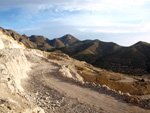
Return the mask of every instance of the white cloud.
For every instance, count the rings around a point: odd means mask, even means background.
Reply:
[[[112,9],[121,10],[129,8],[138,7],[145,5],[148,2],[150,2],[150,0],[72,0],[68,1],[64,0],[60,0],[62,1],[56,2],[52,1],[47,4],[43,4],[43,7],[40,9],[44,9],[55,7],[57,7],[57,9],[62,10],[67,10],[72,11],[77,10],[94,11],[108,10]]]
[[[31,31],[40,30],[40,28],[36,27],[27,27],[29,28],[17,29],[16,30],[16,31],[22,34],[23,33],[24,34],[26,32]]]
[[[66,0],[0,0],[0,9],[4,9],[17,8],[23,8],[31,10],[42,10],[57,7],[57,9],[62,10],[68,10],[72,11],[77,10],[90,10],[99,11],[105,9],[121,9],[131,7],[137,6],[138,7],[144,5],[148,2],[150,2],[150,0],[68,0],[70,1]]]
[[[150,3],[150,0],[68,0],[20,0],[0,0],[0,9],[8,9],[6,10],[13,8],[21,8],[22,12],[18,15],[15,17],[20,17],[17,19],[22,19],[26,18],[31,20],[33,16],[37,18],[39,21],[43,19],[46,20],[47,18],[47,21],[53,19],[50,17],[57,15],[55,18],[58,21],[60,21],[66,24],[69,24],[77,26],[101,26],[105,24],[105,26],[114,23],[114,21],[131,21],[140,20],[144,21],[150,19],[150,15],[148,9],[146,11],[139,7],[144,5],[149,1]],[[60,16],[61,11],[63,16],[63,11],[77,11],[81,12],[79,14],[75,14],[73,13],[69,15],[66,15],[64,19],[64,17],[57,17]],[[46,16],[43,17],[43,14],[47,11]],[[56,12],[52,16],[52,11]],[[134,7],[138,7],[136,8],[134,10]]]
[[[146,22],[148,23],[134,24],[122,24],[118,23],[102,24],[102,26],[98,26],[88,27],[90,26],[83,27],[79,27],[79,31],[84,32],[90,32],[97,33],[95,32],[100,33],[143,33],[150,32],[150,22]]]
[[[69,33],[76,36],[77,34],[80,38],[84,37],[89,38],[95,38],[104,37],[105,41],[115,41],[119,43],[119,40],[128,42],[127,41],[130,37],[133,40],[137,39],[140,40],[145,36],[146,37],[150,36],[150,34],[146,34],[150,31],[150,13],[149,15],[150,9],[150,0],[0,0],[0,12],[4,10],[10,10],[10,14],[12,8],[19,8],[20,12],[16,16],[16,13],[12,14],[13,16],[10,21],[14,19],[14,27],[7,21],[10,28],[14,28],[18,25],[19,27],[15,29],[21,33],[34,34],[39,34],[44,35],[48,37],[51,36],[52,38],[61,36],[65,34]],[[129,37],[124,40],[119,37],[124,37],[124,38]],[[148,38],[143,39],[148,41]],[[45,22],[47,24],[42,24]],[[23,26],[22,28],[19,26]]]
[[[150,32],[150,22],[146,23],[142,23],[139,28],[139,32]]]

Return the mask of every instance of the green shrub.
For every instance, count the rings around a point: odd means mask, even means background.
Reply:
[[[144,82],[145,82],[145,79],[143,78],[139,81]]]

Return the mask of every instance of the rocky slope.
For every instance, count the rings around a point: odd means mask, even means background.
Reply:
[[[12,37],[10,36],[5,35],[1,29],[0,30],[0,49],[11,48],[24,48],[24,45],[18,42],[14,41]]]
[[[25,45],[27,46],[25,47],[36,48],[37,48],[37,45],[29,40],[27,36],[25,35],[23,35],[23,36],[12,30],[8,30],[4,29],[1,27],[0,26],[0,31],[8,37],[10,37],[15,40],[17,40],[17,42],[21,42]]]
[[[44,112],[41,108],[38,107],[29,100],[26,97],[26,92],[25,94],[24,89],[21,85],[21,80],[28,77],[27,72],[28,70],[29,72],[31,63],[27,61],[24,51],[25,47],[24,45],[18,42],[14,41],[14,39],[10,36],[7,35],[0,30],[0,91],[1,89],[0,96],[0,112],[2,113],[11,112],[9,113],[24,112],[24,113],[35,112],[40,111],[41,113]]]
[[[110,72],[97,68],[96,68],[89,64],[70,58],[68,55],[60,53],[48,53],[43,51],[32,49],[28,49],[21,43],[14,40],[13,37],[2,30],[0,30],[0,43],[1,45],[0,54],[0,112],[3,113],[9,112],[10,113],[45,113],[43,112],[50,113],[52,112],[57,113],[64,113],[69,112],[74,113],[78,112],[95,113],[103,112],[101,113],[118,113],[123,112],[127,113],[131,112],[138,113],[148,113],[150,108],[149,103],[149,99],[144,99],[144,100],[137,98],[125,93],[127,92],[122,93],[123,90],[129,88],[133,94],[132,90],[139,92],[144,88],[149,86],[143,85],[141,89],[138,89],[133,85],[127,82],[124,85],[124,82],[119,82],[119,80],[124,80],[127,78],[123,75],[119,74]],[[104,85],[104,83],[108,85],[112,86],[117,89],[112,91],[108,86]],[[125,88],[120,87],[114,87],[117,85],[121,85]],[[126,101],[132,104],[127,104],[125,101]],[[137,81],[131,77],[133,81]],[[147,82],[143,83],[147,85]],[[112,82],[112,80],[115,81],[117,82]],[[148,91],[148,89],[145,90]]]

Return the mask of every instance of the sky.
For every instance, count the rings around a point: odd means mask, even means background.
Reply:
[[[150,43],[150,0],[0,0],[0,26],[6,29],[11,29],[16,31],[21,34],[25,34],[29,36],[32,35],[43,35],[49,39],[58,38],[66,34],[70,34],[81,40],[90,39],[95,40],[93,39],[98,39],[102,41],[109,42],[114,42],[120,45],[129,46],[139,41],[145,41]]]

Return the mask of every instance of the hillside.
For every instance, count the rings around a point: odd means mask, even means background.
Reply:
[[[149,74],[150,72],[150,60],[149,62],[150,57],[149,53],[150,47],[148,43],[144,42],[139,42],[129,47],[124,47],[116,44],[112,42],[103,42],[99,40],[87,40],[81,41],[78,39],[69,34],[62,36],[64,37],[56,38],[51,40],[43,36],[41,36],[33,35],[29,37],[25,35],[21,35],[14,31],[10,30],[6,30],[2,28],[1,28],[5,34],[12,37],[19,42],[21,42],[26,45],[26,47],[30,48],[43,50],[51,52],[52,51],[57,51],[62,52],[67,54],[73,58],[93,64],[95,66],[106,69],[113,70],[111,71],[127,74],[136,75],[140,75]]]
[[[53,46],[49,45],[49,39],[48,39],[45,37],[43,36],[39,36],[33,35],[27,38],[32,42],[36,44],[36,48],[39,49],[46,50],[47,49],[51,49],[52,47]]]
[[[37,45],[29,40],[28,39],[28,38],[24,36],[26,35],[23,36],[12,30],[9,30],[3,29],[1,26],[0,29],[2,32],[4,34],[8,36],[14,38],[12,39],[19,41],[17,42],[21,42],[28,47],[33,48],[37,48]]]
[[[149,103],[149,99],[142,99],[139,97],[133,96],[136,95],[150,94],[150,88],[147,81],[143,82],[139,80],[117,73],[110,72],[99,68],[94,67],[88,63],[79,61],[71,58],[67,55],[62,53],[46,52],[34,49],[28,49],[20,42],[13,39],[15,38],[8,34],[6,34],[1,27],[0,32],[0,90],[0,112],[3,113],[49,113],[53,112],[60,113],[64,113],[69,112],[74,113],[78,112],[97,113],[101,112],[108,113],[106,112],[117,113],[123,112],[128,113],[133,112],[148,113],[150,108]]]
[[[139,42],[129,47],[123,47],[111,42],[110,43],[104,42],[97,40],[84,40],[86,41],[81,41],[73,44],[69,46],[61,48],[57,48],[53,50],[59,50],[78,60],[85,61],[94,65],[95,66],[106,69],[113,70],[111,71],[127,74],[136,75],[140,75],[149,74],[150,72],[150,53],[149,55],[150,48],[150,44],[145,42]]]
[[[64,47],[71,44],[80,41],[74,37],[70,35],[69,34],[64,36],[60,38],[55,38],[57,39],[50,40],[47,38],[43,36],[34,35],[30,36],[24,35],[26,34],[22,35],[21,35],[15,31],[11,30],[3,29],[5,28],[0,27],[0,28],[3,32],[5,34],[12,37],[13,39],[19,41],[17,42],[21,42],[25,45],[27,46],[25,47],[36,49],[44,50],[48,50],[53,48],[57,48]]]
[[[69,55],[74,58],[82,61],[87,61],[85,62],[91,63],[95,62],[96,59],[100,57],[105,55],[110,54],[120,49],[122,47],[114,43],[108,43],[97,40],[84,40],[86,41],[81,41],[72,45],[61,49],[61,51]]]
[[[126,73],[128,74],[132,74],[141,75],[150,73],[150,52],[149,54],[150,48],[150,44],[145,42],[139,42],[129,47],[124,47],[122,48],[118,51],[112,54],[107,55],[100,58],[96,60],[97,61],[93,63],[93,65],[107,69],[110,69],[116,72]]]
[[[140,75],[149,74],[150,72],[150,53],[149,55],[150,48],[150,44],[145,42],[139,42],[129,47],[124,47],[111,42],[110,43],[104,42],[97,40],[84,40],[86,41],[81,41],[73,44],[69,46],[61,48],[57,48],[52,51],[59,50],[63,52],[74,58],[83,61],[85,61],[94,65],[95,66],[106,69],[121,73],[133,75]]]

